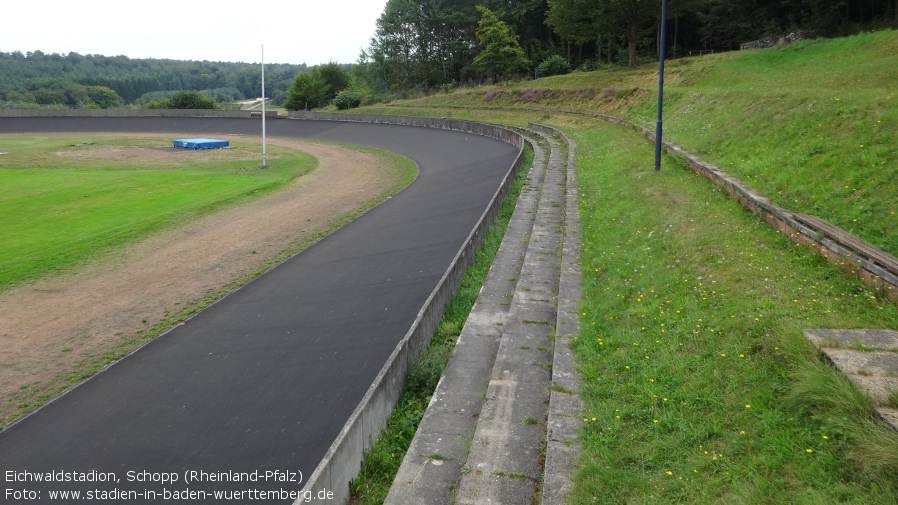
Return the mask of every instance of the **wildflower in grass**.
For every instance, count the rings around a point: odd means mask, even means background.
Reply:
[[[673,476],[673,472],[672,471],[668,471],[665,473],[669,476]]]
[[[808,452],[809,454],[814,452],[814,450],[810,448],[807,448],[806,450],[807,454]]]
[[[751,407],[751,405],[750,404],[746,404],[745,407],[746,409],[750,409]]]

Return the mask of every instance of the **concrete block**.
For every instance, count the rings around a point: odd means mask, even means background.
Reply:
[[[823,350],[824,355],[830,359],[841,372],[848,374],[855,374],[867,376],[893,376],[898,377],[898,353],[871,351],[867,352],[841,349],[830,348]]]

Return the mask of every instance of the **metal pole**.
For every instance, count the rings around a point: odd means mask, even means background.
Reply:
[[[264,65],[264,45],[262,45],[262,54],[261,58],[262,72],[262,166],[263,168],[267,167],[266,152],[266,125],[265,88]]]
[[[660,172],[661,162],[662,130],[662,113],[665,57],[666,49],[666,40],[667,0],[662,0],[661,32],[660,37],[660,56],[659,79],[659,90],[657,110],[656,135],[655,138],[655,170]]]

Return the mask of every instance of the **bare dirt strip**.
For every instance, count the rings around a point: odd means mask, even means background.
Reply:
[[[0,294],[0,426],[25,403],[31,403],[43,392],[59,386],[69,375],[109,349],[120,348],[122,341],[161,322],[170,313],[175,313],[251,273],[312,236],[328,229],[339,219],[356,212],[396,185],[395,169],[377,155],[349,148],[298,140],[270,138],[269,144],[304,150],[319,159],[318,169],[296,180],[290,187],[248,203],[206,216],[181,227],[155,234],[71,273],[30,283]],[[148,157],[181,156],[160,151],[142,150]],[[233,140],[248,140],[244,137],[216,136]]]

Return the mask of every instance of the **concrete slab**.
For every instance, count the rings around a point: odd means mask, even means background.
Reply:
[[[873,377],[877,376],[888,377],[898,377],[898,353],[875,351],[860,351],[840,349],[823,349],[822,352],[844,373]]]
[[[455,505],[519,505],[532,503],[535,493],[535,482],[527,477],[512,475],[502,475],[490,474],[472,469],[470,473],[466,474],[456,496]]]
[[[547,433],[546,437],[548,441],[567,442],[572,442],[579,439],[579,432],[583,423],[581,415],[582,411],[582,401],[578,396],[564,393],[555,392],[551,392],[550,396],[549,419],[547,425]]]
[[[568,345],[568,338],[556,338],[555,343],[555,350],[553,358],[552,383],[564,389],[568,392],[572,392],[576,393],[580,389],[581,381],[579,376],[576,371],[576,364],[574,355]]]
[[[492,372],[492,381],[499,380],[541,384],[543,389],[547,390],[551,378],[552,358],[551,350],[540,350],[535,347],[528,349],[517,347],[506,348],[502,347],[496,357],[496,366]]]
[[[543,478],[541,505],[566,505],[566,498],[572,486],[570,476],[579,454],[579,444],[573,444],[569,445],[561,442],[551,440],[547,443],[546,460],[545,465],[546,471]]]
[[[470,437],[453,437],[425,432],[418,436],[416,435],[395,478],[387,504],[405,505],[412,503],[448,503],[447,499],[456,489],[467,456]]]
[[[872,401],[875,406],[889,406],[891,403],[891,398],[898,393],[898,376],[894,377],[876,376],[869,376],[854,374],[846,374],[850,381]]]
[[[853,348],[866,348],[884,350],[898,351],[898,331],[885,329],[855,329],[849,330],[827,329],[804,329],[806,338],[819,348],[828,347]]]
[[[498,380],[494,379],[490,383],[480,416],[478,424],[490,422],[498,419],[510,426],[516,424],[531,426],[538,423],[544,424],[547,410],[548,394],[545,384],[522,382],[511,379]]]
[[[898,409],[894,408],[894,400],[898,394],[898,351],[898,332],[891,330],[844,330],[810,329],[805,331],[806,338],[819,349],[823,356],[873,402],[877,413],[893,430],[898,431]]]

